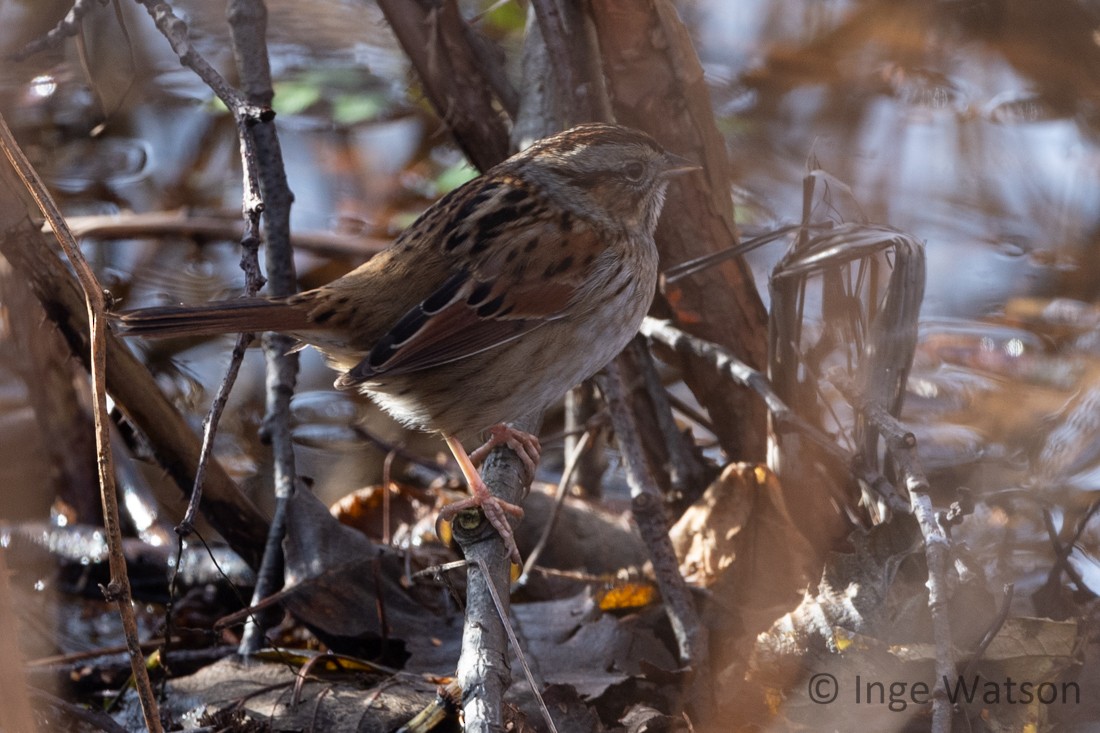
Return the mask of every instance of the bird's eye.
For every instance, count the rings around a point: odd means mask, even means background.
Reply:
[[[636,161],[630,161],[623,167],[624,174],[630,181],[639,181],[643,177],[645,170],[643,163]]]

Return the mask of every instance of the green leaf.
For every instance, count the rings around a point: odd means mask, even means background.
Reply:
[[[322,96],[322,91],[320,86],[307,80],[279,82],[275,84],[275,96],[273,100],[273,107],[278,115],[290,115],[301,114],[321,100]]]
[[[339,125],[348,126],[371,120],[379,116],[386,109],[386,100],[382,94],[349,94],[337,96],[333,104],[333,120]]]
[[[435,182],[437,189],[440,194],[444,194],[477,177],[478,170],[464,161],[446,169],[440,173]]]
[[[508,2],[492,2],[490,8],[483,17],[482,22],[496,30],[505,33],[522,33],[525,27],[526,19],[526,13],[522,4],[514,1]]]

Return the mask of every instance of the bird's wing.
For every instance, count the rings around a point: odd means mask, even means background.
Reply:
[[[348,388],[376,378],[406,374],[456,361],[508,343],[552,321],[566,317],[586,282],[586,273],[595,259],[584,253],[597,251],[598,239],[591,227],[557,219],[529,224],[521,231],[498,230],[487,244],[479,247],[475,238],[469,238],[448,257],[456,264],[466,264],[430,295],[404,314],[375,344],[367,356],[337,381],[337,387]],[[463,223],[475,236],[478,231],[477,217]],[[570,244],[563,246],[562,238],[569,236]]]

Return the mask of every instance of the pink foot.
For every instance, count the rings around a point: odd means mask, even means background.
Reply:
[[[480,508],[487,519],[500,535],[513,563],[523,564],[507,514],[521,519],[524,514],[522,508],[498,498],[491,494],[484,482],[479,479],[470,484],[471,497],[447,505],[439,511],[439,519],[451,521],[460,513],[468,509]]]
[[[469,454],[470,459],[475,466],[479,466],[493,449],[501,445],[506,445],[519,457],[524,466],[524,483],[529,486],[532,482],[541,456],[541,446],[538,438],[534,435],[521,431],[502,423],[489,428],[490,438],[486,443]]]
[[[512,561],[521,564],[522,560],[507,515],[521,518],[524,512],[520,507],[500,499],[493,495],[483,481],[475,465],[483,460],[492,449],[500,445],[508,445],[520,458],[525,470],[525,482],[529,485],[533,477],[540,456],[541,448],[536,437],[501,424],[490,429],[491,437],[487,443],[469,455],[455,436],[448,434],[443,436],[458,464],[469,487],[471,497],[446,506],[440,511],[439,519],[449,521],[467,509],[480,508],[490,523],[500,535]]]

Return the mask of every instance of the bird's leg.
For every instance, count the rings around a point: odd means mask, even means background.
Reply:
[[[520,459],[524,466],[524,484],[529,487],[535,476],[535,472],[541,456],[541,444],[535,435],[521,431],[508,425],[502,423],[489,428],[490,436],[488,441],[468,455],[471,461],[475,466],[480,466],[491,451],[501,445],[507,445]]]
[[[507,518],[508,514],[520,518],[524,515],[523,509],[491,494],[471,459],[457,438],[451,435],[444,435],[444,439],[459,465],[461,471],[468,484],[471,497],[447,505],[440,511],[439,518],[449,521],[466,509],[480,508],[488,520],[500,535],[514,563],[522,564],[522,559],[516,545],[513,532]]]

